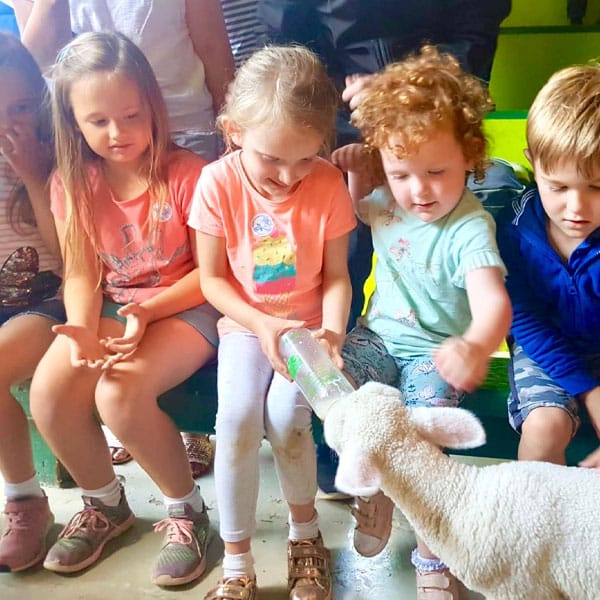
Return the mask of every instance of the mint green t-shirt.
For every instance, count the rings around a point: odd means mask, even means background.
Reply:
[[[361,323],[375,332],[382,338],[391,355],[398,358],[409,358],[430,354],[431,350],[448,337],[462,335],[470,323],[471,317],[465,285],[465,276],[470,271],[486,267],[499,267],[505,276],[506,271],[496,246],[494,221],[471,191],[466,189],[456,207],[446,216],[432,223],[426,223],[397,206],[389,188],[386,184],[375,190],[359,203],[359,216],[372,230],[374,248],[377,258],[375,270],[375,289]]]

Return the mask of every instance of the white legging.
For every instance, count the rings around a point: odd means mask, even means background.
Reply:
[[[225,542],[237,542],[251,537],[255,531],[259,478],[259,464],[258,453],[263,437],[268,439],[272,447],[275,465],[283,496],[289,504],[305,505],[313,501],[317,490],[315,449],[312,435],[310,407],[296,385],[273,370],[255,334],[229,333],[221,337],[218,354],[218,408],[216,422],[215,482],[221,537]]]

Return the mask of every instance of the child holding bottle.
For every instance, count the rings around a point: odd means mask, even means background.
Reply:
[[[216,428],[215,480],[221,535],[225,544],[222,579],[205,597],[209,600],[237,597],[256,598],[256,580],[251,549],[258,491],[258,451],[264,436],[270,441],[284,498],[289,505],[288,577],[289,599],[330,599],[332,593],[329,554],[322,541],[314,500],[316,492],[316,469],[310,407],[290,377],[278,348],[280,334],[303,325],[313,329],[339,365],[350,301],[350,286],[346,263],[348,235],[355,225],[351,203],[340,171],[320,157],[335,127],[337,95],[321,63],[313,53],[300,47],[271,46],[257,52],[239,68],[219,121],[230,152],[204,169],[196,189],[190,223],[198,232],[198,251],[202,291],[225,316],[219,321],[218,410]]]
[[[41,561],[45,554],[47,533],[54,520],[45,495],[36,476],[26,415],[11,392],[11,386],[31,377],[38,362],[54,338],[53,325],[64,320],[64,308],[58,294],[60,283],[60,251],[50,207],[48,180],[53,163],[49,111],[46,86],[39,69],[26,48],[12,35],[0,33],[0,197],[0,356],[0,471],[4,480],[6,525],[0,540],[0,571],[21,571]]]
[[[113,33],[90,33],[79,36],[62,50],[53,69],[53,108],[58,170],[52,185],[52,207],[64,255],[66,324],[54,328],[59,334],[39,364],[31,385],[31,408],[37,426],[82,490],[84,508],[70,519],[44,560],[45,569],[65,573],[76,572],[96,562],[106,543],[128,529],[136,520],[112,467],[108,446],[95,414],[96,410],[162,491],[167,515],[154,529],[167,532],[151,578],[156,585],[180,585],[198,578],[205,569],[209,520],[203,499],[191,476],[182,440],[172,420],[158,408],[157,396],[188,377],[215,356],[217,311],[207,304],[198,287],[194,233],[186,226],[194,185],[206,161],[170,144],[165,105],[152,69],[143,54],[125,35]]]
[[[363,318],[348,336],[343,349],[344,369],[357,386],[371,379],[399,387],[408,406],[457,406],[464,392],[474,389],[486,376],[489,358],[505,337],[511,322],[511,306],[503,281],[505,271],[496,246],[494,221],[464,184],[469,171],[481,180],[484,172],[486,144],[481,119],[492,106],[484,86],[474,77],[463,72],[455,58],[440,54],[434,47],[425,46],[421,52],[389,66],[367,82],[352,118],[368,145],[355,144],[338,149],[333,158],[349,175],[349,185],[359,218],[371,226],[376,254],[375,289]],[[393,504],[381,491],[371,498],[356,498],[354,546],[364,556],[374,556],[382,550],[390,536]],[[420,539],[411,557],[417,573],[417,598],[425,600],[431,596],[458,599],[457,581],[442,562],[434,556]]]

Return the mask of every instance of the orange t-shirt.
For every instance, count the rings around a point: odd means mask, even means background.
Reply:
[[[167,196],[159,217],[159,234],[152,240],[148,234],[147,225],[149,210],[158,211],[159,204],[147,191],[137,198],[124,201],[114,197],[100,169],[90,167],[89,174],[93,195],[91,208],[100,256],[103,264],[102,283],[104,295],[117,303],[140,302],[153,297],[179,280],[195,267],[187,223],[194,188],[206,161],[190,152],[179,149],[170,152],[168,159]],[[66,215],[64,190],[59,176],[55,175],[52,181],[51,194],[51,210],[59,220],[64,220]],[[91,226],[85,223],[86,230]]]
[[[325,242],[346,234],[355,227],[355,219],[351,201],[341,173],[336,167],[319,157],[314,168],[300,183],[294,192],[284,201],[273,201],[264,197],[254,189],[245,174],[238,150],[205,167],[196,186],[189,221],[190,226],[203,233],[225,238],[231,284],[246,302],[265,313],[287,319],[305,320],[308,327],[320,327],[322,318],[322,269]],[[243,327],[227,317],[223,317],[219,323],[219,332],[246,331]]]

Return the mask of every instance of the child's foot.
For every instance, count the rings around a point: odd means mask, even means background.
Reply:
[[[459,600],[460,595],[457,578],[446,568],[442,569],[443,570],[423,572],[416,570],[417,600]]]
[[[216,587],[208,591],[203,600],[255,600],[257,592],[256,579],[247,577],[232,577],[230,578],[223,578],[219,580]]]
[[[294,541],[288,540],[288,580],[289,600],[332,600],[332,584],[330,566],[330,551],[324,547],[322,538],[320,533],[318,537],[306,540]]]
[[[189,504],[182,502],[169,506],[167,518],[155,524],[155,532],[166,530],[165,541],[156,561],[152,578],[152,583],[162,586],[174,586],[186,584],[199,577],[204,572],[206,565],[206,554],[209,530],[209,520],[206,505],[202,512],[195,512]]]
[[[54,517],[49,508],[47,496],[12,499],[8,499],[5,506],[6,524],[5,530],[0,538],[0,572],[15,572],[24,570],[42,561],[46,553],[46,536],[54,521]]]
[[[84,509],[74,515],[59,535],[58,539],[50,549],[44,561],[44,567],[49,570],[57,572],[67,573],[79,571],[91,565],[98,560],[106,543],[126,531],[135,521],[135,516],[128,505],[123,488],[121,486],[121,499],[116,507],[105,505],[100,499],[83,496]]]
[[[386,545],[391,534],[394,503],[381,491],[371,497],[356,497],[352,513],[356,520],[354,535],[354,547],[359,554],[368,557],[372,557],[380,553]]]

